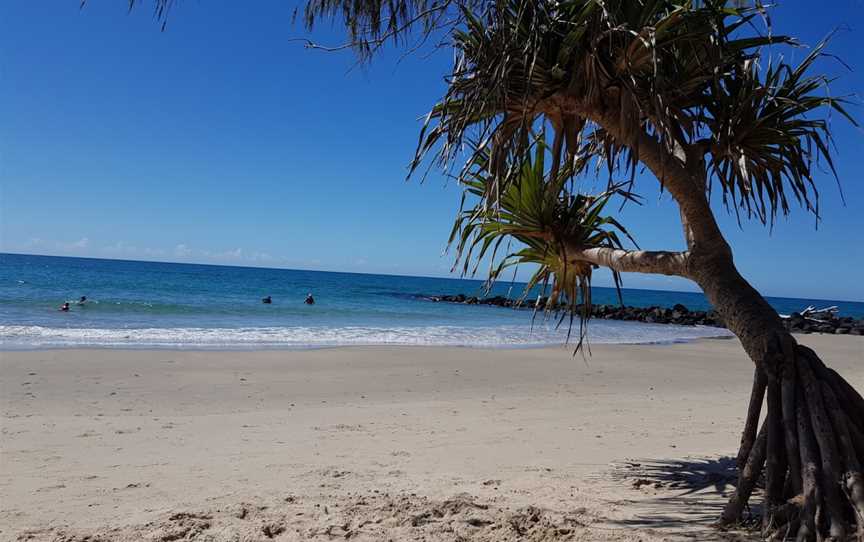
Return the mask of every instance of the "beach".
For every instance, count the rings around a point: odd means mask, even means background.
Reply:
[[[735,339],[710,339],[674,345],[594,345],[590,356],[572,355],[572,348],[498,349],[399,347],[357,347],[288,351],[205,351],[86,349],[1,352],[2,440],[0,447],[0,536],[4,540],[181,540],[460,540],[672,540],[683,537],[714,539],[721,535],[710,528],[729,485],[751,384],[752,365]],[[861,337],[810,335],[798,337],[859,389],[864,388],[864,341]]]

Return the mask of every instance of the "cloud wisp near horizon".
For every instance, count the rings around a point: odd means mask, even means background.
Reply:
[[[87,236],[76,240],[67,241],[32,238],[10,253],[56,256],[81,257],[186,263],[200,263],[230,265],[287,267],[294,266],[305,269],[311,269],[323,263],[316,259],[300,260],[254,250],[245,250],[241,247],[216,250],[192,247],[184,243],[178,243],[169,249],[137,246],[121,241],[105,244],[95,244]]]

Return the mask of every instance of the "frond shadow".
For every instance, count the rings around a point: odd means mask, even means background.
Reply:
[[[620,527],[653,529],[667,532],[674,531],[675,537],[687,540],[718,540],[737,541],[758,540],[757,534],[746,531],[720,531],[714,526],[730,493],[734,491],[737,480],[737,469],[734,457],[711,457],[707,458],[658,459],[633,460],[615,464],[609,474],[612,480],[630,487],[634,497],[620,500],[616,504],[634,512],[626,518],[608,520],[611,525]],[[758,510],[751,510],[751,517],[758,517]]]
[[[631,480],[638,486],[649,484],[658,488],[663,487],[682,491],[681,496],[688,495],[711,488],[718,494],[725,497],[734,489],[737,478],[737,469],[734,457],[718,457],[714,458],[656,459],[634,460],[619,464],[612,475],[613,479],[624,481]]]

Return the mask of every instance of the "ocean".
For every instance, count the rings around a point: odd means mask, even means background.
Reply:
[[[471,280],[204,265],[7,254],[0,254],[0,349],[82,347],[218,349],[303,348],[355,345],[436,345],[476,347],[521,347],[563,344],[567,338],[566,326],[539,316],[532,322],[531,310],[431,302],[423,296],[450,294],[482,295],[483,281]],[[592,319],[589,325],[590,343],[667,343],[730,335],[726,330],[708,327],[664,325]],[[623,289],[625,304],[637,306],[671,306],[678,302],[694,310],[711,308],[703,296],[697,293]],[[864,317],[864,303],[806,299],[768,298],[781,314],[796,311],[810,305],[838,305],[843,315]],[[594,303],[617,303],[615,289],[595,287]],[[523,285],[499,282],[490,295],[518,295]],[[308,291],[314,294],[316,305],[302,303]],[[72,303],[69,313],[56,310],[66,300]],[[75,302],[83,294],[90,301],[79,307]],[[274,303],[262,304],[261,298],[270,295]]]

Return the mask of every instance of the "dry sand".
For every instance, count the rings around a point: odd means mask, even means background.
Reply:
[[[753,369],[735,340],[710,340],[669,346],[597,346],[587,361],[565,349],[493,350],[437,348],[347,348],[307,351],[219,352],[64,350],[1,353],[2,437],[0,444],[0,539],[5,540],[422,540],[707,540],[738,537],[710,529],[733,473],[730,457],[736,451]],[[812,346],[859,389],[864,389],[864,337],[804,336],[801,341]]]

